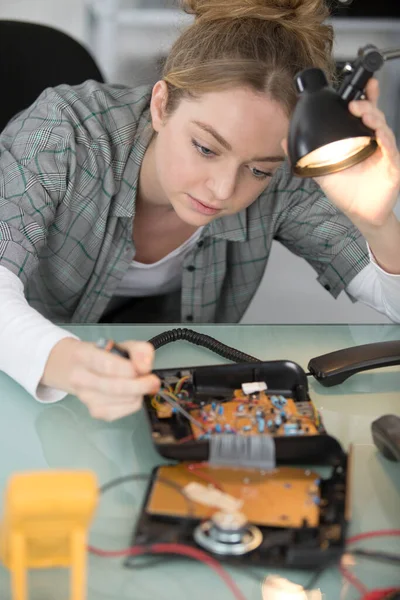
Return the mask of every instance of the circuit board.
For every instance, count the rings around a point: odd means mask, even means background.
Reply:
[[[220,433],[227,433],[238,434],[247,436],[265,434],[274,436],[319,435],[323,430],[319,415],[311,401],[297,402],[292,398],[281,395],[269,394],[264,390],[246,395],[242,389],[236,389],[232,396],[223,401],[214,400],[195,405],[188,396],[180,393],[175,398],[195,420],[190,422],[191,433],[194,440],[206,439],[213,435]],[[174,408],[168,402],[154,400],[152,404],[156,411],[158,419],[170,419],[174,413]]]
[[[206,425],[210,433],[239,433],[243,435],[252,435],[266,433],[277,436],[290,435],[318,435],[317,417],[311,403],[296,403],[293,399],[282,396],[268,395],[263,391],[256,394],[246,395],[240,390],[236,390],[231,401],[221,403],[213,402],[198,410],[192,411],[192,415],[200,422]],[[193,435],[197,440],[205,435],[203,430],[191,424]]]
[[[241,510],[250,522],[260,525],[275,527],[302,527],[306,522],[309,527],[318,527],[320,511],[320,480],[317,472],[284,466],[267,472],[254,469],[228,468],[204,464],[194,471],[189,463],[182,463],[178,465],[160,467],[146,507],[146,513],[154,515],[165,515],[184,518],[188,516],[188,504],[183,495],[177,492],[176,488],[183,489],[192,481],[202,482],[209,486],[211,481],[215,481],[219,488],[242,503]],[[210,516],[210,507],[200,502],[193,502],[193,517],[203,519]]]

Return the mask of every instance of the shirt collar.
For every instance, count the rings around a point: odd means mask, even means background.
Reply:
[[[121,181],[120,188],[118,192],[118,201],[114,200],[110,209],[110,216],[134,218],[135,212],[136,195],[139,179],[140,168],[142,164],[144,155],[153,136],[153,129],[151,123],[150,110],[151,86],[146,90],[141,89],[141,97],[140,101],[143,102],[143,109],[132,137],[131,146],[131,150]]]
[[[204,235],[235,242],[243,242],[247,240],[248,231],[247,230],[247,211],[244,210],[238,213],[219,218],[209,223],[209,225],[205,228]]]

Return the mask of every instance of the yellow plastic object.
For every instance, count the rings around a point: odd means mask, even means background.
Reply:
[[[83,600],[86,596],[86,562],[87,530],[97,505],[98,497],[98,487],[95,474],[89,471],[46,471],[15,474],[10,478],[5,495],[4,514],[0,532],[0,551],[2,560],[12,573],[13,600],[27,600],[27,568],[71,567],[71,577],[70,594],[71,600]]]

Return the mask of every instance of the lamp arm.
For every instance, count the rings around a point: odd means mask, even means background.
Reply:
[[[381,50],[381,53],[385,60],[390,60],[398,58],[400,58],[400,48],[395,49]]]
[[[380,69],[384,63],[385,57],[382,52],[372,44],[369,44],[364,47],[359,49],[358,56],[354,62],[346,64],[345,69],[346,74],[338,91],[339,95],[347,104],[353,100],[363,99],[366,84],[376,71]]]

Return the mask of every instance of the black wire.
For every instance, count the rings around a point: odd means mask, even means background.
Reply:
[[[389,553],[377,551],[360,549],[355,548],[350,551],[346,551],[346,554],[359,556],[365,558],[377,561],[393,562],[397,564],[400,563],[400,555],[396,554]],[[318,581],[324,572],[329,568],[333,566],[337,566],[337,559],[333,559],[335,560],[329,562],[316,571],[314,573],[311,578],[305,586],[303,586],[306,591],[314,589]]]
[[[224,344],[212,337],[186,328],[177,328],[161,333],[147,341],[154,346],[155,350],[169,343],[180,340],[187,341],[196,345],[202,346],[225,358],[238,363],[264,362],[261,360]]]
[[[337,563],[337,562],[336,558],[334,561],[329,561],[321,567],[315,571],[307,583],[303,586],[305,591],[309,591],[314,590],[316,585],[320,578],[327,569],[333,566]]]
[[[148,481],[153,477],[153,473],[148,474],[132,474],[116,478],[102,485],[99,489],[100,494],[103,494],[111,489],[129,481],[139,481],[137,480]],[[163,477],[157,476],[157,481],[163,483],[177,491],[180,495],[184,497],[188,507],[187,517],[194,517],[195,511],[194,504],[192,500],[187,496],[183,490],[183,487],[168,479]]]
[[[364,558],[378,561],[391,562],[398,564],[400,564],[400,555],[398,554],[370,550],[358,549],[352,549],[350,553]]]

